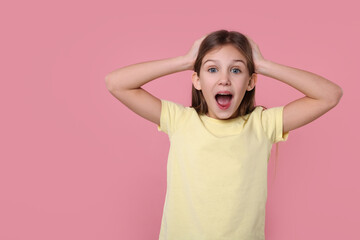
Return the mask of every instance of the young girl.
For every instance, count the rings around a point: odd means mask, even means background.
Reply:
[[[342,96],[342,90],[339,86],[320,76],[306,71],[286,66],[264,59],[256,43],[247,36],[235,31],[218,30],[197,40],[186,55],[160,60],[140,63],[117,69],[106,76],[106,85],[110,92],[114,96],[130,109],[142,117],[155,123],[159,130],[168,134],[170,142],[167,170],[167,188],[159,240],[264,240],[265,208],[267,197],[267,166],[273,142],[287,141],[289,132],[315,120],[335,106]],[[192,106],[186,108],[180,104],[157,98],[144,90],[141,86],[159,77],[184,70],[193,70],[192,81]],[[286,105],[267,109],[255,105],[255,88],[258,73],[278,80],[293,87],[306,95]]]

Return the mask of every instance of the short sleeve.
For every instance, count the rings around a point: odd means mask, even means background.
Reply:
[[[169,101],[161,99],[161,108],[160,125],[157,126],[158,130],[164,132],[170,136],[175,132],[178,127],[181,120],[182,115],[185,111],[186,109],[183,105]]]
[[[276,143],[280,141],[286,141],[288,138],[289,132],[283,133],[283,112],[284,106],[278,106],[280,107],[275,107],[262,110],[261,116],[261,120],[262,126],[265,132],[265,133],[272,143]]]

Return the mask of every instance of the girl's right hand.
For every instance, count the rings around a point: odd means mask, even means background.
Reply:
[[[195,41],[188,53],[183,57],[189,62],[189,70],[193,70],[194,64],[197,57],[199,48],[202,42],[207,35],[204,35],[203,37]]]

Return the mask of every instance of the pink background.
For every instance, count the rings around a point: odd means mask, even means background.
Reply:
[[[358,142],[359,126],[359,65],[360,21],[357,1],[346,0],[337,2],[321,1],[187,1],[101,1],[97,3],[89,1],[26,1],[2,4],[0,15],[1,35],[1,81],[0,222],[0,240],[11,240],[139,239],[158,239],[166,188],[166,167],[169,142],[166,133],[158,132],[156,125],[134,114],[111,95],[106,88],[104,77],[117,68],[139,62],[178,56],[186,53],[195,40],[208,33],[220,29],[235,30],[249,35],[259,46],[264,57],[275,62],[316,73],[341,86],[344,94],[339,104],[317,120],[290,133],[288,141],[279,143],[279,157],[275,178],[275,144],[269,165],[268,198],[266,214],[266,240],[341,239],[360,239],[359,226],[360,202]],[[163,77],[147,84],[144,88],[159,98],[190,105],[191,70]],[[256,103],[270,107],[280,106],[303,96],[301,92],[278,81],[260,75],[256,91]]]

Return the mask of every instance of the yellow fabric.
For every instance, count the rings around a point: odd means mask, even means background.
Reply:
[[[289,132],[282,134],[282,120],[283,106],[266,109],[258,107],[251,113],[244,116],[228,120],[219,120],[203,115],[199,116],[193,108],[162,99],[162,106],[160,124],[157,128],[168,135],[170,142],[170,146],[167,165],[167,189],[163,211],[159,240],[265,240],[264,232],[265,222],[265,208],[267,196],[267,166],[273,142],[274,143],[287,140]]]

